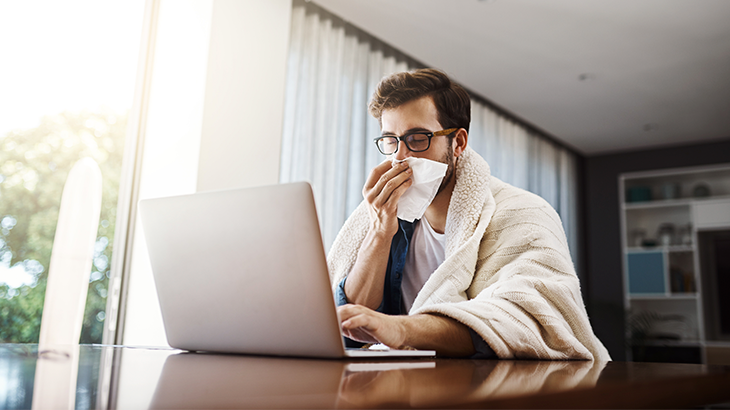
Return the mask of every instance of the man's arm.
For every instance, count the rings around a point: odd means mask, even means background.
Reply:
[[[391,316],[376,312],[363,306],[349,304],[337,308],[344,335],[352,339],[372,343],[382,343],[392,348],[404,348],[409,347],[420,349],[435,350],[438,355],[458,357],[472,356],[475,352],[474,347],[468,327],[453,319],[447,317],[431,314],[422,314],[410,316],[399,315]]]
[[[349,302],[377,309],[382,302],[384,282],[390,250],[391,242],[398,229],[397,206],[398,201],[403,194],[412,184],[411,171],[406,161],[392,166],[390,161],[385,161],[373,169],[363,189],[363,194],[369,206],[370,228],[361,246],[355,263],[345,282],[344,290]]]
[[[364,305],[376,310],[383,299],[383,290],[392,237],[387,238],[370,230],[363,241],[353,268],[347,278],[344,285],[345,294],[349,302]]]

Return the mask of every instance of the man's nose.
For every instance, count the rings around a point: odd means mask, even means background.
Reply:
[[[395,159],[399,161],[411,156],[413,154],[412,153],[405,143],[406,142],[402,140],[398,142],[398,149],[396,153],[393,155],[395,155]]]

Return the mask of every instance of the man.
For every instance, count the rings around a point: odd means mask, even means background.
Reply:
[[[538,196],[511,186],[490,175],[488,164],[467,145],[471,102],[466,91],[438,70],[424,69],[385,77],[378,86],[369,107],[370,113],[379,120],[382,132],[377,146],[389,158],[372,170],[363,189],[364,200],[348,219],[334,242],[328,258],[343,333],[349,338],[361,342],[382,343],[392,348],[434,349],[443,356],[520,358],[610,360],[609,354],[593,333],[580,294],[580,289],[559,217],[549,204]],[[412,183],[410,166],[403,160],[410,156],[447,163],[447,171],[439,190],[421,220],[412,224],[397,218],[398,201]]]

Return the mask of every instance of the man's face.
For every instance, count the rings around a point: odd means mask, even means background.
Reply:
[[[431,97],[423,97],[392,109],[384,110],[381,117],[382,129],[381,135],[400,136],[409,133],[420,131],[434,132],[444,129],[437,120],[438,112]],[[402,160],[408,157],[416,157],[429,159],[447,164],[448,168],[445,176],[439,188],[439,192],[449,183],[454,173],[454,157],[452,145],[448,136],[434,136],[431,140],[430,148],[422,152],[411,152],[403,141],[399,141],[398,152],[389,156],[391,159]]]

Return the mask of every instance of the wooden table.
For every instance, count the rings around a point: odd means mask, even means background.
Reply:
[[[730,366],[612,362],[605,363],[510,360],[486,360],[424,359],[408,361],[349,361],[186,353],[172,349],[90,345],[44,347],[6,344],[0,346],[0,390],[0,408],[56,407],[61,408],[445,408],[686,408],[730,401]]]

